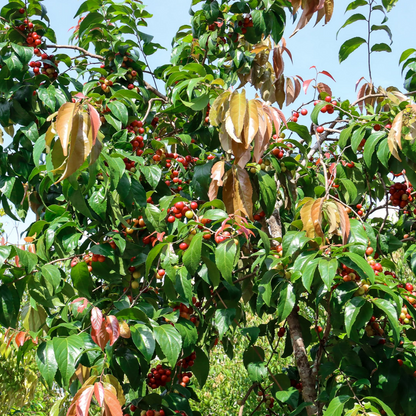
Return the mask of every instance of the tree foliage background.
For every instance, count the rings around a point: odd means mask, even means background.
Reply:
[[[0,163],[1,207],[9,218],[24,220],[31,209],[38,216],[25,232],[26,246],[17,247],[2,240],[0,278],[1,366],[13,376],[1,379],[0,407],[5,413],[33,397],[36,382],[61,394],[49,410],[51,416],[122,415],[160,416],[178,413],[189,416],[201,414],[200,393],[210,373],[210,356],[218,343],[232,362],[236,351],[242,354],[244,392],[238,402],[238,414],[343,415],[416,415],[415,293],[408,270],[415,270],[414,208],[416,95],[416,48],[404,51],[400,60],[405,86],[377,85],[372,78],[371,56],[391,52],[392,35],[386,16],[397,0],[356,0],[347,5],[348,17],[343,27],[365,20],[368,30],[344,42],[338,51],[341,63],[359,48],[368,48],[367,76],[357,81],[358,96],[354,103],[332,94],[333,75],[318,68],[314,79],[286,75],[284,62],[293,57],[285,38],[316,22],[329,23],[336,5],[334,0],[191,1],[191,24],[179,28],[173,42],[171,63],[150,69],[147,57],[162,49],[145,30],[150,15],[140,0],[89,0],[80,4],[69,45],[57,45],[53,25],[41,0],[10,1],[0,11],[0,129],[12,137],[11,145],[2,148]],[[302,104],[301,95],[312,87],[317,100]],[[286,19],[294,17],[297,23],[294,33],[284,33]],[[374,32],[383,32],[386,42],[373,43]],[[26,373],[14,370],[31,361]],[[331,116],[330,121],[319,122],[323,112]],[[152,85],[143,78],[150,74]]]

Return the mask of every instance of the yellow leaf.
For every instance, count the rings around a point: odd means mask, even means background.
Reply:
[[[400,160],[397,149],[402,147],[401,143],[401,139],[403,120],[403,111],[397,114],[392,124],[388,137],[388,142],[389,148],[392,154],[396,159]]]
[[[103,382],[108,383],[114,388],[114,390],[110,389],[114,392],[115,391],[119,402],[122,406],[126,403],[125,398],[122,387],[117,379],[117,378],[110,374],[107,374],[107,375],[103,377]],[[104,388],[106,388],[106,386],[104,383]]]
[[[219,134],[219,138],[221,145],[225,152],[230,153],[231,151],[231,143],[232,141],[226,130],[225,124],[224,122],[221,126]]]
[[[257,107],[255,100],[249,100],[248,103],[248,110],[246,114],[246,121],[244,128],[244,139],[245,137],[244,144],[246,149],[248,149],[251,143],[256,135],[259,128],[259,117]]]
[[[74,117],[72,124],[71,134],[70,153],[68,159],[66,160],[65,171],[57,182],[58,183],[76,172],[79,167],[80,168],[90,153],[92,148],[92,135],[89,135],[91,129],[91,125],[89,121],[89,117],[84,118],[83,114],[77,113]]]
[[[217,126],[223,121],[225,112],[228,110],[228,106],[229,104],[228,100],[231,94],[230,90],[225,92],[218,96],[212,105],[210,109],[209,116],[211,125]]]
[[[315,227],[314,229],[311,213],[311,208],[314,202],[314,198],[305,198],[301,201],[302,207],[300,213],[301,218],[303,225],[303,227],[302,231],[306,231],[306,235],[310,238],[314,238],[315,236]]]
[[[241,90],[243,91],[239,94],[237,91],[232,93],[230,101],[230,115],[232,122],[234,126],[235,134],[238,138],[241,134],[244,126],[244,122],[247,109],[247,102],[245,94],[245,90]],[[231,134],[229,135],[235,140]]]
[[[45,135],[45,139],[46,151],[48,154],[50,151],[50,146],[54,137],[56,136],[55,123],[52,122],[47,131]],[[61,147],[62,149],[62,146]]]
[[[315,229],[315,233],[320,237],[322,238],[322,246],[324,243],[324,234],[322,228],[322,209],[323,199],[321,198],[317,198],[319,199],[315,200],[311,208],[311,214],[313,225]]]
[[[1,128],[0,131],[0,145],[2,145],[4,143],[3,138],[3,132]]]
[[[333,14],[334,6],[334,0],[325,0],[324,8],[325,10],[325,24],[327,24],[331,19]]]
[[[234,164],[233,168],[226,172],[224,177],[223,200],[228,214],[233,214],[252,218],[252,186],[247,172]]]
[[[73,124],[74,119],[78,113],[80,105],[77,103],[68,103],[64,103],[58,111],[56,123],[56,131],[60,139],[63,151],[64,156],[68,156],[68,146],[70,141]]]
[[[225,123],[223,123],[225,126],[226,131],[231,139],[239,143],[243,143],[240,137],[241,136],[236,134],[235,126],[232,120],[232,118],[230,113],[231,107],[227,112],[225,120]]]
[[[5,132],[10,136],[13,137],[14,135],[14,127],[12,124],[6,127],[4,127]]]

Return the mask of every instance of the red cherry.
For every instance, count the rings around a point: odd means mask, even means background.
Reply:
[[[157,273],[159,276],[163,277],[165,274],[166,273],[164,269],[159,269]]]
[[[399,359],[397,361],[400,367],[401,366],[403,365],[403,360]]]
[[[198,203],[194,201],[190,204],[191,209],[196,210],[198,207]]]
[[[292,113],[292,117],[300,118],[299,117],[299,113],[295,111],[295,112]]]
[[[322,133],[324,132],[324,127],[322,126],[318,126],[316,129],[317,133],[321,134]]]
[[[129,91],[130,90],[134,89],[134,84],[129,84],[128,87]]]
[[[20,8],[19,11],[20,14],[24,14],[25,13],[25,9],[24,8]]]
[[[391,124],[386,124],[385,128],[387,129],[391,129],[392,125],[391,127]]]
[[[373,125],[375,126],[373,127],[375,131],[379,131],[381,128],[382,127],[378,124],[375,124],[377,125]]]
[[[175,221],[175,217],[171,215],[171,216],[168,217],[167,220],[169,223],[173,223]]]
[[[329,95],[325,97],[325,101],[329,103],[331,102],[331,98]]]
[[[182,242],[179,246],[180,249],[184,251],[185,250],[189,247],[188,244],[183,242],[183,244]]]
[[[413,285],[409,283],[406,283],[405,288],[407,291],[412,292],[413,290]]]
[[[182,201],[175,203],[175,208],[179,209],[177,210],[182,210],[185,206],[184,202]]]
[[[292,122],[297,123],[298,119],[298,118],[293,116],[292,118]]]
[[[304,116],[308,114],[308,110],[306,109],[302,109],[301,112],[302,115]]]
[[[132,404],[130,407],[130,409],[133,413],[137,408],[136,406]]]
[[[362,208],[362,204],[357,204],[356,207],[357,209],[361,209]]]

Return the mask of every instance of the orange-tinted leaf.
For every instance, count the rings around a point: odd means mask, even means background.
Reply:
[[[110,346],[111,346],[116,342],[120,335],[120,328],[119,323],[116,317],[112,315],[110,315],[106,317],[106,330],[108,333],[110,337]]]
[[[237,166],[237,177],[236,183],[239,190],[240,198],[241,198],[242,206],[238,208],[247,215],[252,220],[253,204],[252,198],[253,194],[253,191],[250,179],[248,174],[246,170],[241,168],[240,166]]]
[[[99,406],[102,407],[104,402],[104,390],[103,386],[101,382],[98,382],[94,384],[94,395]]]
[[[79,110],[79,104],[67,102],[62,105],[58,112],[55,127],[57,133],[60,139],[63,151],[64,156],[68,156],[68,146],[70,142],[71,134],[72,133],[73,121]]]
[[[338,210],[340,218],[340,224],[342,233],[343,245],[347,244],[350,232],[350,220],[347,212],[345,208],[340,203],[336,202],[335,202],[338,208]]]
[[[92,140],[93,146],[96,142],[96,140],[98,132],[101,126],[101,122],[99,113],[97,111],[94,107],[89,104],[88,103],[89,114],[91,122],[92,134]]]
[[[114,375],[108,374],[102,378],[104,389],[110,389],[116,396],[121,406],[125,404],[126,400],[123,392],[123,388],[118,380]]]
[[[230,110],[229,110],[226,115],[225,122],[223,123],[223,127],[225,124],[225,130],[228,135],[228,140],[231,139],[239,143],[242,143],[242,141],[239,134],[238,136],[237,133],[235,129],[235,126],[231,117],[231,115]],[[230,141],[230,145],[231,147],[231,143]]]
[[[77,298],[70,303],[73,304],[81,301],[83,302],[82,304],[78,306],[77,311],[78,313],[82,313],[84,310],[88,305],[88,300],[86,298],[80,297],[82,298]]]
[[[393,122],[389,134],[389,139],[391,135],[393,139],[397,144],[400,149],[402,149],[401,139],[403,123],[403,110],[396,115]]]
[[[315,201],[311,208],[311,214],[313,225],[315,229],[315,233],[320,237],[322,238],[322,244],[324,244],[324,234],[322,228],[322,208],[323,200],[324,199],[320,198],[316,200]]]
[[[242,90],[241,93],[236,92],[232,93],[230,101],[230,115],[234,128],[236,136],[238,137],[241,135],[244,125],[245,118],[247,109],[247,102],[245,92],[245,90]]]
[[[332,75],[327,71],[323,70],[325,71],[318,72],[325,75],[329,77],[335,82],[336,82]]]
[[[285,100],[285,77],[282,75],[279,79],[275,81],[274,85],[275,89],[275,99],[278,104],[280,108],[282,108]]]
[[[123,416],[123,414],[121,406],[117,398],[114,387],[111,389],[110,387],[106,386],[104,389],[104,411],[103,416]]]
[[[317,15],[317,19],[315,25],[316,26],[322,19],[325,15],[325,8],[321,8],[323,9],[318,10]]]
[[[308,89],[311,82],[315,80],[314,79],[310,79],[303,82],[303,89],[306,95]]]
[[[15,342],[18,348],[24,345],[26,339],[27,333],[23,331],[21,331],[16,335],[15,340]]]
[[[235,158],[235,163],[241,167],[242,168],[244,168],[251,158],[251,153],[250,149],[246,149],[244,145],[233,141],[232,144],[232,148],[233,154]]]
[[[99,308],[95,307],[94,307],[91,312],[91,324],[94,330],[95,329],[96,331],[100,330],[101,326],[102,326],[103,318],[102,312]],[[78,298],[81,299],[83,298]]]
[[[91,333],[91,337],[96,344],[103,350],[107,344],[110,340],[110,336],[106,329],[105,321],[102,321],[101,327],[97,330],[94,328],[92,328]]]
[[[79,364],[75,372],[75,374],[82,385],[84,384],[85,380],[87,380],[90,376],[90,368],[87,367],[82,365],[83,364]]]
[[[294,94],[294,100],[296,100],[300,94],[302,86],[300,80],[296,78],[294,78],[295,93]]]
[[[67,412],[67,416],[89,416],[89,409],[94,389],[92,385],[84,385],[75,395]]]
[[[225,163],[224,161],[219,161],[214,164],[211,170],[211,176],[212,180],[210,185],[208,194],[209,198],[211,201],[215,199],[216,199],[218,192],[219,187],[224,185],[223,184],[223,180]]]

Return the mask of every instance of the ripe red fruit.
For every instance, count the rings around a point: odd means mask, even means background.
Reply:
[[[381,345],[384,345],[386,343],[386,339],[384,338],[380,338],[378,343]]]
[[[199,207],[198,206],[197,202],[194,201],[193,203],[192,201],[190,205],[191,209],[195,210]]]
[[[182,210],[185,206],[184,202],[182,201],[175,203],[175,207],[179,210]]]
[[[284,327],[280,327],[282,328],[279,328],[278,335],[278,337],[283,337],[286,331]]]
[[[331,98],[329,95],[325,97],[325,101],[329,103],[331,102]]]
[[[146,416],[154,416],[154,411],[153,410],[149,410],[146,412]]]
[[[322,133],[324,132],[324,127],[322,126],[318,126],[316,129],[317,133],[321,134]]]
[[[375,131],[379,131],[381,128],[382,127],[378,124],[375,124],[377,125],[373,125],[375,126],[373,127]]]
[[[403,365],[403,360],[399,359],[397,361],[400,367],[401,366]]]
[[[165,270],[163,269],[159,269],[157,273],[159,276],[163,277],[165,274]]]
[[[132,404],[130,407],[130,409],[133,413],[137,408],[136,406]]]
[[[175,216],[170,215],[167,219],[167,220],[169,223],[173,223],[175,220]]]
[[[357,209],[361,209],[362,208],[362,204],[357,204],[356,207]]]
[[[406,290],[410,292],[413,291],[413,285],[410,283],[406,283],[405,288]]]
[[[306,109],[302,109],[301,112],[302,115],[304,116],[308,114],[308,110]]]
[[[374,250],[372,247],[368,247],[366,250],[366,252],[365,252],[367,256],[371,256],[369,255],[373,254]]]
[[[363,214],[363,211],[359,210],[358,212],[357,210],[357,214],[360,216],[364,215]]]
[[[25,9],[24,8],[20,8],[19,11],[20,14],[24,14],[25,13]]]
[[[316,326],[318,327],[316,328],[318,333],[321,333],[323,330],[324,329],[320,326]]]
[[[295,111],[296,112],[293,112],[292,116],[298,118],[299,118],[299,113]]]
[[[210,154],[207,158],[208,160],[212,160],[216,157],[215,156],[211,154],[211,156]]]
[[[385,128],[387,129],[391,129],[392,125],[391,127],[391,124],[386,124]]]
[[[129,84],[128,87],[129,91],[130,90],[134,89],[134,84]]]
[[[188,248],[188,244],[183,242],[183,244],[182,242],[179,246],[180,249],[184,251],[185,250]]]
[[[298,119],[298,118],[293,116],[292,118],[292,122],[297,123]]]

